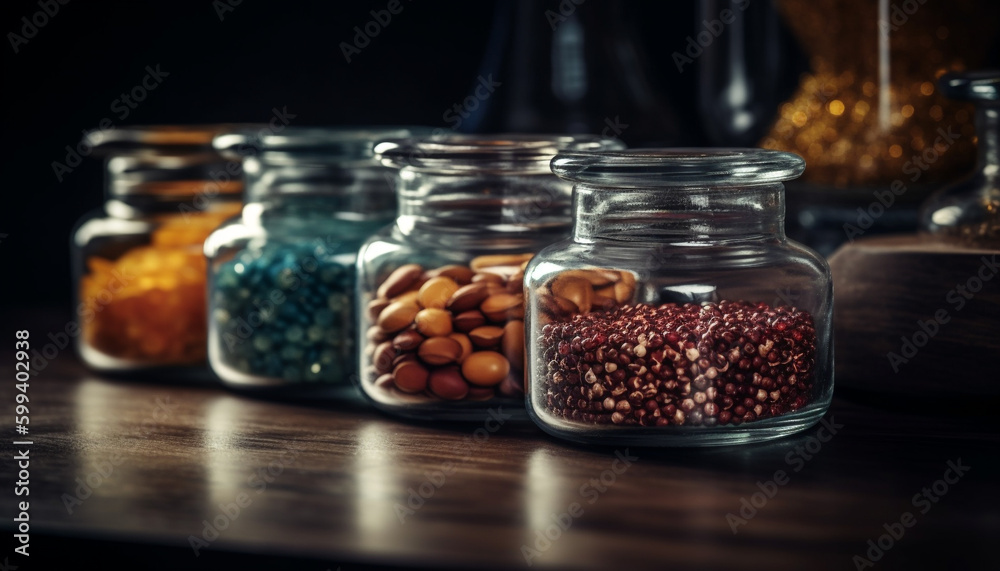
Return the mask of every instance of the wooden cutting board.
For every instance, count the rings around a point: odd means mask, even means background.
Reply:
[[[924,397],[959,395],[1000,396],[1000,251],[953,245],[918,235],[894,235],[861,239],[841,247],[829,258],[834,280],[834,312],[836,383],[841,387]]]

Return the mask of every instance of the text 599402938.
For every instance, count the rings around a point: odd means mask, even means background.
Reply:
[[[30,347],[29,332],[24,329],[15,333],[15,393],[15,437],[13,442],[15,453],[13,458],[17,465],[17,472],[14,490],[15,495],[26,498],[30,495],[29,485],[30,447],[34,442],[27,440],[29,420],[28,393],[30,376],[28,351]],[[17,505],[17,515],[14,519],[16,545],[15,552],[27,557],[29,553],[29,501],[20,498]]]

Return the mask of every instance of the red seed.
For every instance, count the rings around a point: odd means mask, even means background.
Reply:
[[[811,315],[788,307],[770,308],[767,304],[723,301],[718,303],[651,306],[644,304],[624,306],[598,313],[579,315],[542,326],[540,348],[546,363],[546,374],[535,390],[544,390],[544,403],[551,413],[574,421],[654,426],[678,424],[711,426],[741,423],[778,415],[806,406],[811,400],[816,338]],[[631,413],[619,410],[627,405]]]

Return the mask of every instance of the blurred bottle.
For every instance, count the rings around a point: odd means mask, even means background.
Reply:
[[[500,85],[457,127],[466,132],[589,133],[620,138],[629,145],[675,145],[685,141],[668,97],[656,83],[645,55],[635,40],[638,35],[620,3],[520,0],[516,2],[498,2],[491,36],[479,75]]]
[[[766,132],[776,113],[777,106],[794,89],[794,70],[801,66],[787,33],[782,29],[778,15],[771,2],[751,2],[747,0],[701,0],[694,31],[684,50],[673,52],[674,63],[681,67],[693,62],[692,54],[699,58],[696,67],[698,74],[698,104],[702,126],[710,144],[723,146],[754,146]]]
[[[978,158],[975,170],[967,177],[934,193],[923,206],[921,214],[921,231],[946,240],[995,249],[1000,247],[1000,69],[946,74],[939,79],[939,87],[945,96],[955,100],[972,101],[976,106],[975,116]]]

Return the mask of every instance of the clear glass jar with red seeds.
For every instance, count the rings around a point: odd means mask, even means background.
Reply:
[[[551,161],[554,174],[574,184],[574,228],[572,236],[539,252],[525,269],[528,413],[543,430],[555,436],[583,443],[664,446],[713,446],[768,440],[803,430],[815,424],[828,408],[833,391],[832,284],[829,266],[821,256],[784,236],[784,182],[800,175],[806,163],[795,154],[757,149],[644,149],[631,151],[563,152]]]

